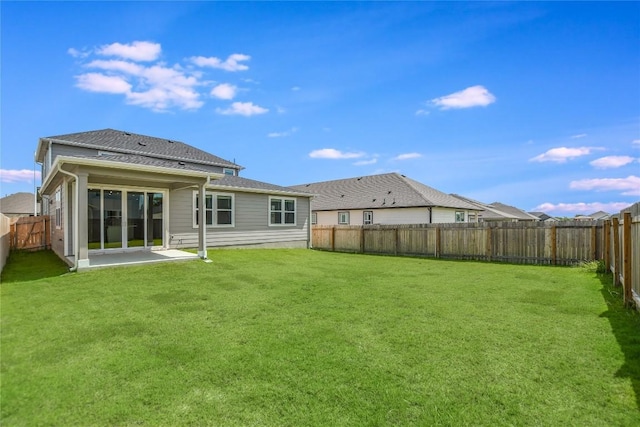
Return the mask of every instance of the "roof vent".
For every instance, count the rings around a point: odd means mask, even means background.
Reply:
[[[124,132],[124,135],[129,136],[131,136],[131,133],[127,132]]]
[[[344,194],[343,195],[342,193],[341,198],[344,198]]]
[[[362,177],[358,177],[357,179],[358,181],[362,179]]]
[[[137,143],[141,146],[145,146],[148,145],[144,142],[140,141]]]
[[[375,198],[371,200],[373,201],[371,202],[374,202],[378,199]]]
[[[181,161],[178,162],[179,165],[183,165],[184,167],[185,163],[186,162]]]
[[[166,142],[173,143],[175,142],[171,140],[167,140],[168,141]]]
[[[392,191],[390,189],[387,194],[391,194]]]

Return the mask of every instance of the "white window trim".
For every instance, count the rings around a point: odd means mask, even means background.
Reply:
[[[373,211],[368,210],[370,211],[363,211],[363,225],[369,225],[373,224]],[[366,219],[365,219],[368,213],[370,215],[370,219],[368,223]]]
[[[270,196],[268,203],[268,225],[275,227],[291,227],[297,225],[297,200],[296,198],[280,196]],[[271,208],[271,204],[273,199],[282,201],[282,210],[280,211],[282,214],[282,223],[271,223],[271,215],[272,211]],[[294,205],[293,216],[294,214],[294,219],[293,223],[285,223],[285,201],[293,201]]]
[[[317,212],[312,212],[311,221],[313,225],[317,224]]]
[[[349,225],[350,223],[350,212],[348,211],[339,211],[338,214],[338,224],[341,225]],[[346,219],[346,223],[342,218],[343,214]]]
[[[465,211],[455,211],[455,215],[454,213],[455,218],[455,222],[459,223],[464,222],[466,222],[466,218]],[[462,214],[462,220],[460,221],[458,221],[458,214]]]
[[[226,175],[232,176],[236,176],[236,170],[231,168],[223,168],[223,174]],[[230,172],[232,173],[229,173]]]
[[[62,227],[62,208],[61,204],[62,194],[62,187],[58,187],[55,192],[55,197],[54,201],[55,205],[54,213],[55,219],[55,228],[57,229],[61,229]]]
[[[206,196],[212,196],[212,218],[213,224],[207,224],[207,228],[231,228],[235,227],[235,193],[215,192],[211,192],[207,191]],[[217,206],[217,196],[225,196],[231,198],[231,224],[216,224],[217,214],[218,211]],[[199,196],[199,191],[193,191],[192,204],[192,228],[198,228],[196,217],[196,201]]]

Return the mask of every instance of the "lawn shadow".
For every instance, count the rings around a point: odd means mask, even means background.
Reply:
[[[612,330],[625,357],[625,362],[616,373],[616,377],[623,378],[629,378],[636,397],[636,406],[640,411],[640,313],[634,309],[624,307],[622,296],[622,287],[613,285],[612,275],[608,274],[597,274],[603,286],[601,292],[608,308],[606,312],[602,313],[600,317],[605,317],[609,320]]]
[[[69,267],[51,250],[30,252],[28,251],[11,251],[8,258],[5,266],[2,271],[0,282],[5,283],[31,281],[46,278],[59,276],[69,272]]]

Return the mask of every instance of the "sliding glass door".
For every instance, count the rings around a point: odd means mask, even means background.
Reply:
[[[164,228],[163,215],[164,203],[163,205],[164,194],[160,192],[118,190],[105,188],[105,189],[88,189],[88,249],[117,249],[143,247],[163,246],[163,232]]]

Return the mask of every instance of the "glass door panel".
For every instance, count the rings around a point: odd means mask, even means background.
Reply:
[[[101,190],[88,189],[88,249],[102,249],[102,230],[103,232],[101,213]]]
[[[141,192],[127,192],[127,225],[126,229],[127,235],[127,247],[134,247],[145,246],[145,193]]]
[[[104,238],[104,249],[118,248],[122,248],[122,193],[121,191],[111,190],[104,190],[103,201],[104,205],[103,209],[105,233]]]
[[[156,246],[163,246],[163,193],[147,193],[147,247]]]

